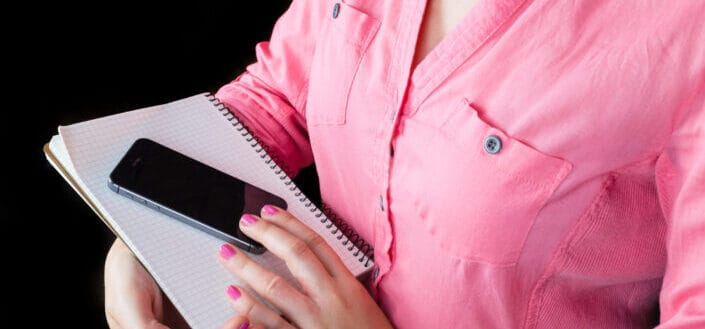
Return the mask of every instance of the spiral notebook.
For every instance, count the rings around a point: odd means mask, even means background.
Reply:
[[[201,94],[173,102],[60,127],[58,135],[53,136],[44,148],[48,160],[84,200],[131,249],[193,328],[218,328],[234,314],[226,298],[225,289],[230,283],[242,284],[217,263],[216,254],[222,241],[149,208],[140,205],[108,189],[107,182],[109,173],[134,141],[139,138],[149,138],[217,169],[274,194],[286,200],[290,212],[325,238],[357,278],[363,278],[373,266],[368,245],[326,211],[320,209],[303,194],[276,160],[231,111],[210,94]],[[251,257],[290,282],[296,283],[284,263],[268,252]]]

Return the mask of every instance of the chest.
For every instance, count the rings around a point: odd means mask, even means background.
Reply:
[[[423,20],[419,32],[417,44],[414,59],[414,65],[419,63],[454,27],[458,25],[475,4],[478,0],[460,0],[456,1],[450,0],[429,0],[426,5]]]
[[[612,8],[585,13],[567,3],[557,4],[539,1],[522,8],[523,1],[463,1],[430,0],[426,3],[382,7],[386,2],[358,1],[341,2],[337,17],[329,16],[317,42],[311,66],[306,111],[309,136],[321,177],[322,195],[361,195],[360,201],[340,200],[350,208],[338,210],[349,218],[370,218],[370,213],[357,213],[372,203],[385,210],[384,187],[390,176],[398,178],[399,190],[413,191],[424,200],[436,200],[434,209],[453,209],[453,204],[464,204],[470,209],[504,209],[493,202],[522,205],[511,212],[536,213],[563,178],[570,181],[560,186],[567,190],[583,181],[652,156],[663,143],[670,111],[680,99],[674,92],[679,66],[664,66],[663,53],[655,51],[648,17],[630,15],[628,9]],[[522,203],[507,199],[508,191],[516,191],[517,179],[535,199]],[[469,185],[496,189],[471,193],[488,197],[480,201],[453,189]],[[641,33],[614,28],[614,17],[646,28]],[[513,254],[464,255],[506,263],[516,256],[517,247]],[[499,151],[487,152],[485,143],[493,136],[499,138],[503,145]],[[446,201],[448,194],[459,197],[455,202]],[[565,168],[573,164],[573,170],[567,176]],[[420,209],[419,213],[433,213],[433,209]],[[533,186],[547,187],[538,194]],[[409,182],[417,182],[415,189],[409,188]],[[588,15],[595,21],[583,20]],[[478,232],[489,228],[476,227]],[[433,218],[448,217],[437,214]]]

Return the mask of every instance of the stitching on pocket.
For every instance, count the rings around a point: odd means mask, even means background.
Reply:
[[[351,90],[360,69],[360,65],[369,45],[379,29],[380,22],[373,17],[348,5],[342,4],[341,13],[337,18],[328,17],[322,35],[317,44],[309,80],[307,107],[307,118],[311,126],[336,125],[343,125],[347,120],[347,109]],[[335,81],[327,81],[332,76],[336,76]],[[330,83],[336,83],[337,87],[331,87]],[[335,2],[329,1],[329,5]]]
[[[437,136],[435,147],[429,155],[435,155],[443,159],[452,159],[452,163],[444,162],[448,171],[434,178],[440,182],[433,183],[426,179],[424,195],[428,202],[422,208],[426,210],[425,225],[442,247],[448,251],[449,256],[465,261],[486,263],[495,266],[511,266],[515,264],[525,246],[526,239],[537,217],[556,190],[572,170],[572,164],[566,160],[545,153],[505,133],[500,129],[482,119],[477,111],[466,101],[461,101],[447,117],[440,120],[441,127],[431,127]],[[488,135],[498,135],[505,140],[505,149],[497,155],[489,155],[482,149],[482,139]],[[445,198],[441,196],[453,189],[448,184],[456,174],[463,175],[476,187],[459,190],[460,194]],[[463,218],[452,217],[444,208],[459,202],[467,209],[475,212]],[[516,196],[507,197],[505,189],[516,186]],[[506,208],[499,203],[515,201],[513,208]],[[493,183],[497,185],[491,189],[477,187]],[[507,244],[502,244],[508,239],[512,240]],[[523,215],[513,216],[520,211]]]

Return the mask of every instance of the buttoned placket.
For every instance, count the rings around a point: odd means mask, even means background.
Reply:
[[[401,15],[400,29],[401,33],[397,44],[404,46],[396,48],[397,58],[403,59],[390,67],[389,83],[391,86],[388,101],[383,118],[378,126],[375,151],[375,159],[373,167],[377,175],[376,179],[379,183],[379,193],[375,207],[375,221],[376,225],[374,229],[375,251],[375,267],[371,275],[371,292],[376,298],[378,285],[390,268],[393,262],[393,256],[392,252],[394,241],[392,229],[392,219],[390,214],[389,193],[390,180],[393,168],[394,143],[399,122],[399,118],[403,113],[403,109],[406,101],[404,95],[408,86],[415,45],[415,40],[423,14],[424,0],[418,0],[414,5],[401,8],[406,12]]]
[[[387,127],[381,127],[381,132],[383,137],[378,145],[379,173],[380,191],[377,197],[376,213],[378,218],[375,222],[381,224],[375,229],[376,235],[375,239],[376,243],[375,248],[381,247],[381,250],[377,250],[376,255],[383,255],[382,259],[376,259],[376,264],[371,277],[376,293],[376,287],[381,279],[380,274],[386,273],[389,269],[393,260],[390,251],[393,244],[392,225],[390,216],[389,195],[389,186],[391,175],[393,156],[393,145],[395,138],[395,133],[398,123],[397,116],[398,110],[392,110],[388,120],[383,120]]]

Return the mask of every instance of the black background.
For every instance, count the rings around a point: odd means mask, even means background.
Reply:
[[[4,323],[20,320],[21,327],[62,326],[77,328],[101,328],[106,326],[103,308],[103,259],[114,238],[112,234],[45,159],[41,148],[57,131],[57,127],[119,112],[159,104],[206,91],[214,92],[222,85],[235,78],[255,58],[254,47],[257,42],[268,39],[275,21],[290,4],[285,0],[231,1],[227,3],[188,2],[182,5],[174,2],[163,8],[147,8],[141,5],[103,2],[86,6],[56,5],[37,5],[17,13],[22,24],[4,27],[6,64],[4,80],[13,86],[5,89],[2,126],[4,186],[0,206],[5,278],[3,300],[11,306],[2,310]],[[302,176],[313,179],[313,169],[309,168]],[[317,193],[309,186],[309,193]],[[4,16],[13,16],[9,10]]]

